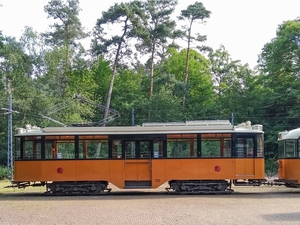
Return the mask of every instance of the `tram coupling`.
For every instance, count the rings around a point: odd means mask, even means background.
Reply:
[[[233,184],[236,186],[260,186],[265,182],[268,180],[264,179],[252,179],[254,180],[250,179],[252,180],[242,180],[244,181],[237,180],[233,180]]]
[[[275,180],[264,182],[263,184],[266,186],[283,186],[293,188],[299,188],[300,186],[300,185],[299,185],[297,180],[293,180],[277,179],[273,179]]]
[[[3,187],[6,188],[17,188],[21,189],[21,188],[25,189],[27,187],[31,187],[29,186],[33,187],[44,186],[46,185],[46,182],[37,182],[39,183],[33,182],[35,183],[27,182],[16,182],[18,183],[13,183],[10,185]]]

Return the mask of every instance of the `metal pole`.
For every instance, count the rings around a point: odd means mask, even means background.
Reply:
[[[232,113],[231,116],[231,122],[234,127],[234,113]]]
[[[7,158],[7,164],[8,174],[8,178],[11,182],[13,179],[13,162],[12,145],[12,96],[10,92],[8,94],[8,141]]]
[[[132,126],[136,125],[135,124],[135,119],[134,112],[134,108],[132,108]]]

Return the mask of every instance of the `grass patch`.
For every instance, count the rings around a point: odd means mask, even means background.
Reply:
[[[42,193],[46,191],[46,187],[45,186],[37,187],[26,187],[25,189],[21,188],[6,188],[4,187],[12,185],[10,181],[8,180],[0,180],[0,195],[3,194],[7,194],[20,193],[18,194],[25,193]]]

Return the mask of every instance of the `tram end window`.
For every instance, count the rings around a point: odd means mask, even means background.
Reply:
[[[296,157],[297,156],[296,151],[296,141],[294,140],[286,140],[285,147],[285,157],[290,158]]]
[[[263,136],[261,133],[259,136],[258,134],[257,141],[257,156],[259,157],[263,157],[264,155],[264,145]]]

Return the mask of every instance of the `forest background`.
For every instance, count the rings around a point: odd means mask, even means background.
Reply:
[[[145,122],[180,122],[188,120],[231,120],[235,125],[249,120],[254,124],[262,124],[265,132],[265,159],[273,161],[277,159],[277,136],[279,131],[288,130],[299,127],[300,117],[299,103],[300,99],[300,19],[285,21],[278,25],[275,38],[265,44],[258,59],[256,67],[250,68],[248,64],[243,64],[238,60],[233,60],[223,44],[217,50],[205,45],[206,37],[200,30],[209,19],[211,12],[200,2],[196,2],[181,10],[174,21],[174,13],[178,3],[176,0],[153,0],[133,1],[114,4],[100,15],[92,31],[85,32],[79,19],[80,5],[79,0],[51,0],[43,9],[53,22],[46,33],[38,33],[31,27],[25,27],[24,32],[18,40],[14,37],[7,36],[0,31],[0,101],[2,116],[0,123],[0,163],[4,168],[7,163],[7,141],[8,130],[7,121],[8,95],[12,95],[13,123],[13,130],[28,124],[35,125],[40,127],[90,123],[103,125],[103,121],[108,121],[107,126],[139,125]],[[73,98],[74,94],[81,95],[87,100],[96,104],[86,104]],[[109,108],[116,110],[120,113],[120,117],[110,121],[111,116]],[[86,49],[82,43],[88,36],[91,40],[90,48]],[[106,107],[98,108],[97,103]]]

